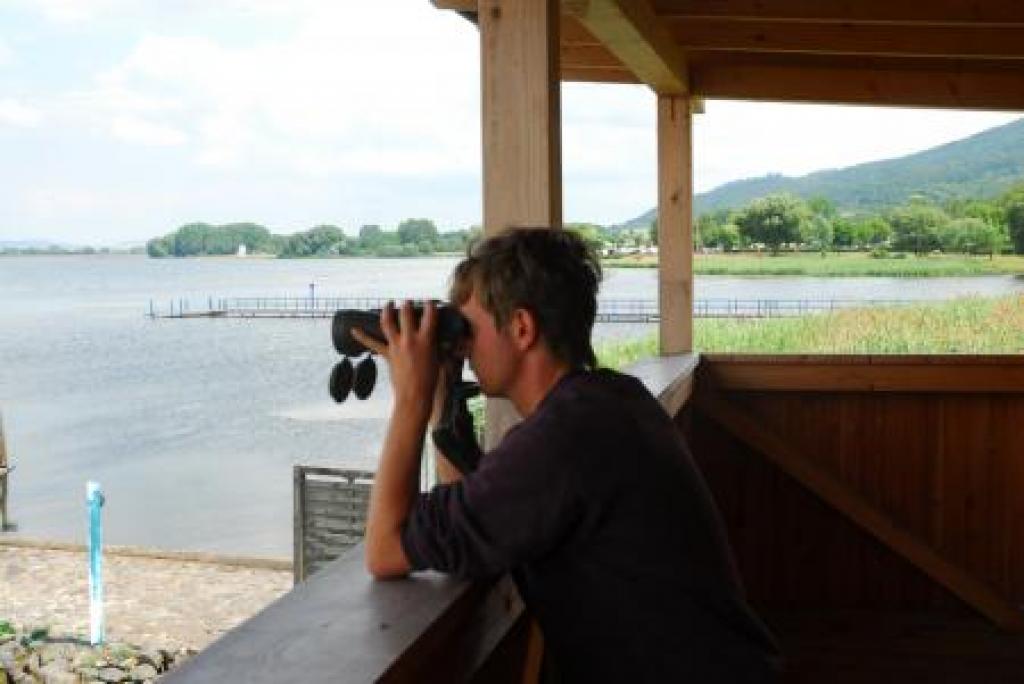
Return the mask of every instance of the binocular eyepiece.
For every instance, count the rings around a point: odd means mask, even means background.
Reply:
[[[332,339],[334,347],[344,358],[333,368],[329,383],[329,392],[336,402],[343,402],[351,392],[359,399],[367,399],[374,389],[377,374],[377,369],[371,353],[354,365],[351,359],[370,351],[352,335],[353,328],[358,328],[371,337],[384,343],[385,337],[380,325],[381,310],[365,310],[343,309],[335,312],[332,324]],[[438,304],[437,309],[437,326],[436,337],[439,356],[451,356],[456,350],[460,342],[469,336],[470,329],[468,321],[452,305]],[[418,323],[425,308],[421,305],[413,305],[414,320]],[[395,309],[396,325],[398,313]]]

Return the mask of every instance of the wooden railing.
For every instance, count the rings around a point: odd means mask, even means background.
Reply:
[[[256,684],[297,680],[312,682],[521,682],[527,653],[529,624],[514,586],[508,577],[492,582],[465,582],[426,572],[399,581],[374,581],[364,567],[363,545],[359,545],[219,640],[163,680],[169,683],[241,682]],[[641,379],[674,417],[689,397],[698,357],[688,355],[646,359],[627,369]]]

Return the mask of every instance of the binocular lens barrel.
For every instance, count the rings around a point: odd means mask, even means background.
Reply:
[[[383,342],[385,338],[380,325],[380,310],[362,310],[342,309],[335,313],[332,324],[332,337],[334,346],[338,353],[347,356],[356,356],[365,352],[366,348],[353,337],[350,330],[358,327],[370,336]],[[449,305],[442,304],[438,306],[437,337],[439,350],[444,353],[450,353],[460,341],[469,336],[470,328],[468,322],[457,309]],[[419,321],[424,310],[422,305],[415,305],[413,309],[415,321]]]

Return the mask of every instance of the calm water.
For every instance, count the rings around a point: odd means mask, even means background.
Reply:
[[[143,315],[151,298],[160,303],[186,296],[196,304],[212,296],[306,296],[311,281],[321,296],[442,296],[453,259],[292,261],[257,259],[150,260],[140,256],[0,258],[0,405],[16,470],[12,476],[10,513],[25,536],[75,541],[84,538],[84,490],[86,479],[100,480],[107,495],[105,522],[108,543],[287,557],[291,554],[291,467],[298,463],[374,468],[389,403],[387,378],[382,375],[371,400],[334,405],[326,394],[326,379],[337,357],[330,345],[328,320],[150,320]],[[713,277],[696,281],[697,298],[943,298],[965,293],[996,294],[1024,290],[1023,280],[1006,277],[909,280],[874,278],[842,279]],[[608,276],[603,297],[655,298],[657,274],[652,270],[617,270]],[[596,332],[600,338],[642,334],[644,327],[605,325]]]

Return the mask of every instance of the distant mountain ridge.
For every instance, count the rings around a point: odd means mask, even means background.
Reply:
[[[818,171],[799,177],[789,177],[778,174],[729,182],[694,198],[695,215],[719,209],[738,208],[763,195],[787,192],[803,198],[822,196],[832,200],[841,211],[873,212],[905,203],[911,196],[921,196],[936,202],[965,197],[992,197],[1024,178],[1024,118],[950,143],[902,157],[865,163],[845,168]],[[647,228],[656,216],[656,207],[620,226],[624,228]]]

